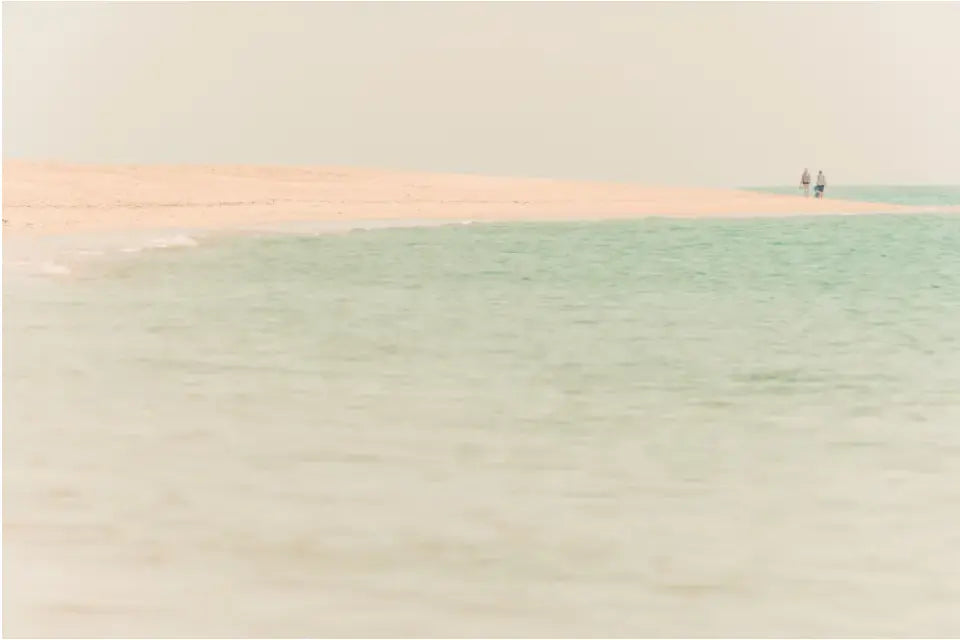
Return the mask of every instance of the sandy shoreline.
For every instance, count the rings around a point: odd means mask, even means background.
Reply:
[[[318,221],[381,220],[473,220],[477,221],[614,219],[650,216],[707,217],[918,212],[929,208],[807,198],[722,189],[650,187],[630,184],[423,173],[350,168],[221,166],[106,166],[5,160],[3,166],[3,231],[12,235],[184,228],[219,230],[267,224]]]

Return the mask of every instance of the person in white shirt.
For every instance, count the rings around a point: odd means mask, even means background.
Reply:
[[[805,168],[802,175],[801,180],[801,184],[800,188],[803,192],[805,197],[809,197],[810,189],[811,177],[809,171]]]
[[[824,192],[826,184],[826,179],[821,169],[818,173],[815,190],[815,196],[822,199]]]

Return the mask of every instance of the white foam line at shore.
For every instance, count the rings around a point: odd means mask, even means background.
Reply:
[[[71,268],[63,263],[81,262],[123,255],[142,254],[149,251],[193,248],[199,246],[204,238],[233,236],[249,234],[260,235],[292,235],[315,236],[331,234],[411,228],[426,228],[473,225],[477,220],[419,220],[385,219],[378,220],[322,221],[275,223],[216,230],[194,229],[155,230],[144,232],[61,234],[42,236],[23,236],[8,238],[6,247],[21,259],[11,262],[26,273],[49,276],[71,274]]]
[[[356,220],[343,220],[294,221],[246,225],[235,230],[241,232],[295,234],[307,234],[316,235],[334,233],[346,233],[358,231],[369,231],[406,228],[426,228],[475,224],[475,220],[449,219],[386,219]],[[224,229],[217,233],[230,234],[231,230]]]
[[[66,275],[71,273],[70,268],[58,263],[48,261],[41,264],[38,270],[40,274],[51,275]]]
[[[4,261],[22,275],[59,276],[73,273],[76,266],[91,262],[125,254],[138,254],[146,251],[196,247],[199,243],[200,232],[176,230],[157,230],[147,233],[99,233],[63,234],[44,236],[21,236],[4,238],[4,251],[9,259]]]
[[[194,228],[154,229],[147,231],[70,233],[38,236],[5,236],[5,249],[23,259],[12,263],[34,274],[63,275],[71,273],[70,267],[63,264],[125,254],[140,254],[147,251],[198,247],[207,238],[253,235],[292,235],[311,236],[397,229],[430,228],[494,224],[535,224],[609,222],[626,220],[620,217],[583,219],[569,218],[560,220],[532,219],[503,220],[499,219],[402,219],[332,220],[275,222],[216,229]],[[768,215],[753,214],[716,216],[708,219],[716,221],[751,219],[755,220],[813,218],[807,214],[784,215],[772,213]],[[814,217],[837,216],[914,215],[897,211],[884,214],[878,213],[865,214],[844,212],[822,213]],[[915,213],[947,214],[956,210],[945,211],[941,206],[915,207]],[[698,216],[662,216],[650,215],[642,218],[679,220],[706,219]]]

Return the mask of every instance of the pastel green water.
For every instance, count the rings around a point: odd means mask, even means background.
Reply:
[[[825,194],[827,198],[903,205],[938,206],[960,205],[960,185],[909,185],[899,186],[855,185],[835,184],[831,182],[827,186]],[[762,192],[795,195],[799,193],[798,185],[791,186],[759,187],[751,189]],[[817,173],[812,172],[814,181]],[[799,184],[799,173],[797,180]]]
[[[481,225],[312,235],[208,238],[196,246],[90,261],[59,277],[7,281],[4,293],[4,572],[24,585],[5,605],[5,632],[49,630],[77,635],[279,635],[610,636],[957,635],[960,625],[960,217],[926,215],[753,220]]]

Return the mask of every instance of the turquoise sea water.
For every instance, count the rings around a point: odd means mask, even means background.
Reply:
[[[960,621],[960,217],[926,215],[494,225],[200,238],[198,246],[89,256],[41,276],[6,269],[4,295],[4,576],[5,632],[110,635],[750,636],[957,635]]]
[[[960,205],[960,185],[931,185],[893,186],[828,184],[825,193],[827,198],[868,202],[878,202],[892,204],[929,206],[941,206]],[[798,186],[762,187],[749,188],[754,191],[792,195],[799,194]]]

